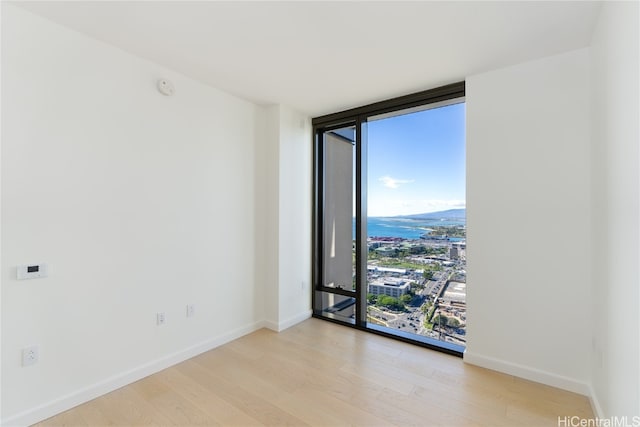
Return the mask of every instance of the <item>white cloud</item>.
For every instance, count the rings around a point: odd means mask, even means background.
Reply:
[[[389,188],[394,189],[398,188],[401,184],[405,184],[415,182],[412,180],[396,179],[389,176],[384,176],[378,179],[380,180],[378,181],[382,182],[385,187]]]

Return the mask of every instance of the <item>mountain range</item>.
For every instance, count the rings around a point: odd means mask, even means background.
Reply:
[[[434,212],[418,214],[396,216],[395,218],[399,218],[419,220],[428,220],[451,219],[466,219],[466,207],[461,209],[451,209],[443,211]]]

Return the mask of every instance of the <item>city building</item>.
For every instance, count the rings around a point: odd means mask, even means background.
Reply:
[[[375,252],[382,256],[391,257],[396,256],[398,251],[398,249],[394,247],[383,246],[375,249]]]
[[[452,245],[449,250],[449,255],[450,259],[458,259],[459,257],[459,248],[454,245]]]
[[[410,284],[408,281],[402,279],[390,277],[383,277],[385,278],[380,278],[373,281],[368,284],[368,292],[374,295],[387,295],[397,298],[409,292]]]
[[[368,265],[367,267],[368,271],[382,273],[386,273],[397,276],[398,275],[403,275],[407,273],[407,269],[397,268],[387,267],[383,267],[372,265]]]

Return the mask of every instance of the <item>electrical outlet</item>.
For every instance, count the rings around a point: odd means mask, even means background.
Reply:
[[[164,312],[161,312],[157,313],[157,324],[158,326],[163,325],[166,323],[166,317]]]
[[[37,346],[27,347],[22,349],[22,366],[28,366],[33,365],[37,363],[39,359],[39,351]]]
[[[193,317],[195,314],[195,305],[193,304],[188,304],[186,307],[186,316],[189,317]]]

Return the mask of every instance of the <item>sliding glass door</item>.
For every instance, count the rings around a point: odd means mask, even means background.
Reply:
[[[464,350],[466,325],[466,253],[464,133],[464,82],[428,91],[314,119],[315,168],[314,249],[314,285],[313,304],[314,316],[457,354]]]

